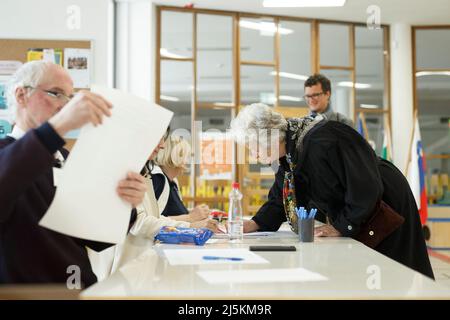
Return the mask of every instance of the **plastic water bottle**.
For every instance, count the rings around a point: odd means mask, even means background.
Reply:
[[[232,185],[232,190],[229,195],[229,200],[228,227],[228,231],[230,240],[234,242],[238,242],[243,240],[243,217],[242,206],[241,201],[243,196],[239,189],[239,183],[235,182]]]

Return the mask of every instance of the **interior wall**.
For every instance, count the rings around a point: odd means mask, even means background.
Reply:
[[[116,10],[117,14],[116,37],[116,87],[129,92],[154,102],[155,74],[155,43],[156,35],[155,31],[156,21],[156,9],[150,0],[139,0],[133,1],[121,0],[117,2]]]
[[[413,125],[413,111],[412,54],[411,31],[411,25],[399,23],[397,24],[392,24],[390,28],[391,50],[391,105],[392,127],[393,158],[395,165],[405,174]]]
[[[111,14],[112,0],[76,0],[42,0],[38,1],[28,0],[0,0],[0,10],[2,16],[0,20],[0,38],[11,39],[37,39],[92,40],[93,55],[92,60],[93,66],[91,82],[101,85],[108,85],[112,83],[112,54],[110,44],[112,15]],[[77,17],[79,12],[79,20]]]

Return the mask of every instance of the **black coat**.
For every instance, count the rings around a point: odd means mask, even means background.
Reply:
[[[307,133],[303,141],[303,151],[299,153],[293,150],[296,167],[294,172],[297,202],[297,206],[314,207],[319,208],[318,220],[324,221],[327,215],[332,225],[344,236],[354,237],[358,234],[361,224],[371,216],[377,202],[382,199],[405,218],[404,224],[379,244],[375,250],[427,276],[434,278],[428,255],[415,200],[407,181],[401,172],[392,164],[379,158],[365,140],[351,127],[335,121],[324,121],[317,125]],[[286,219],[282,197],[284,173],[288,169],[285,157],[281,158],[279,168],[267,201],[252,219],[259,225],[261,230],[276,231]],[[287,144],[288,153],[293,147]]]
[[[112,245],[108,244],[74,238],[39,226],[39,222],[47,210],[55,194],[52,169],[55,159],[53,155],[44,144],[39,137],[36,130],[30,130],[26,135],[17,141],[9,137],[0,140],[0,283],[66,283],[70,275],[74,274],[70,266],[80,267],[81,285],[88,286],[98,281],[92,270],[85,246],[100,251]],[[66,157],[67,151],[62,150]]]

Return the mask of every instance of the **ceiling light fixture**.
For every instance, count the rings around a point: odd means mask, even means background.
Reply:
[[[160,48],[160,55],[164,57],[170,58],[181,59],[188,59],[189,57],[184,56],[173,53],[169,51],[165,48]]]
[[[263,7],[337,7],[344,6],[346,0],[263,0]]]
[[[234,104],[233,103],[225,102],[215,102],[214,105],[218,107],[234,107]]]
[[[366,89],[371,87],[371,85],[370,84],[360,83],[354,83],[350,81],[342,81],[337,84],[337,85],[343,87],[350,87],[350,88],[354,87],[358,89]]]
[[[302,98],[292,96],[284,95],[280,95],[278,100],[287,101],[299,102],[303,100]]]
[[[285,72],[280,71],[282,72],[279,72],[279,76],[285,78],[293,79],[302,81],[306,81],[308,78],[308,76],[291,73]],[[278,74],[277,73],[276,71],[272,71],[271,73],[270,71],[270,75],[274,76]]]
[[[273,35],[276,31],[277,29],[275,23],[271,22],[254,22],[246,20],[240,20],[239,25],[244,28],[256,30]],[[294,31],[290,29],[279,27],[278,30],[280,34],[285,35],[293,33]]]
[[[369,109],[378,109],[379,107],[378,105],[368,104],[360,104],[361,109],[362,108]]]
[[[416,72],[416,77],[428,76],[433,75],[441,75],[450,76],[450,71],[418,71],[420,72]]]
[[[164,95],[160,95],[160,99],[166,101],[171,101],[175,102],[180,101],[180,99],[176,97],[168,96]]]

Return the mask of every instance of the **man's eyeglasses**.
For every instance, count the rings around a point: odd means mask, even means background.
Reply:
[[[66,103],[72,99],[74,97],[72,96],[68,96],[60,92],[53,91],[49,90],[45,90],[40,88],[29,86],[25,86],[25,88],[35,90],[40,90],[47,94],[49,96],[53,98],[57,99],[62,102]]]
[[[304,100],[316,99],[325,93],[323,92],[319,92],[321,93],[317,93],[310,95],[305,95],[303,96]]]

